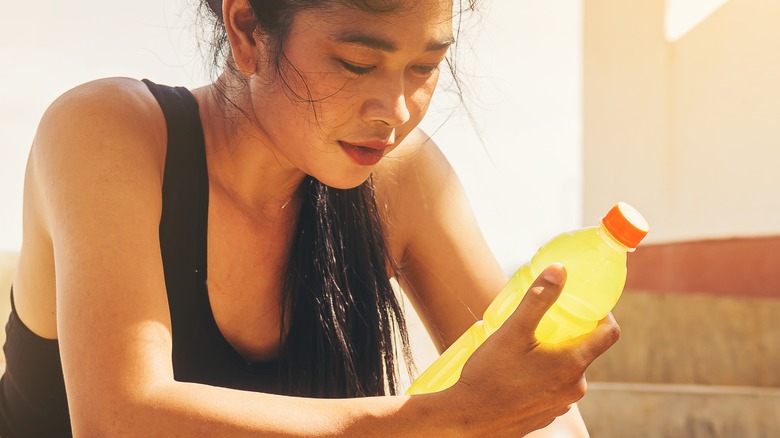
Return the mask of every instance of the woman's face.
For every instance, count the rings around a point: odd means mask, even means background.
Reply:
[[[395,12],[378,15],[339,5],[324,10],[305,10],[297,14],[284,44],[286,60],[282,62],[282,73],[291,90],[262,79],[278,77],[273,66],[260,63],[258,73],[250,82],[252,103],[257,125],[279,155],[280,162],[298,169],[333,187],[352,188],[364,182],[380,159],[399,144],[420,121],[426,111],[439,76],[439,67],[452,40],[452,1],[428,0],[412,0],[407,7]]]

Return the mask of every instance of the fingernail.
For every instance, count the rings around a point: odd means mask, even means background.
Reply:
[[[560,285],[562,282],[562,275],[563,265],[560,263],[553,263],[545,270],[542,276],[543,279],[555,285]]]

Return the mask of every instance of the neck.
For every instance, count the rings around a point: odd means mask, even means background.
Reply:
[[[287,217],[296,203],[294,197],[305,174],[286,160],[268,139],[266,135],[253,124],[254,115],[243,113],[231,103],[221,102],[216,88],[213,84],[193,91],[200,108],[200,115],[203,122],[209,178],[211,189],[224,196],[242,210],[253,216],[260,215],[265,218]],[[245,102],[233,101],[237,106],[245,110],[251,107],[247,98]]]

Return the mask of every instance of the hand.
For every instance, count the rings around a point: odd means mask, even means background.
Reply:
[[[495,436],[521,436],[549,425],[557,417],[567,412],[572,404],[584,396],[586,389],[584,373],[588,366],[618,340],[620,333],[619,327],[610,314],[593,332],[559,344],[542,344],[534,336],[535,329],[544,314],[559,296],[566,277],[565,269],[560,265],[551,265],[537,278],[513,314],[472,356],[464,366],[459,382],[447,391],[455,403],[454,409],[467,435],[484,435],[486,430]]]

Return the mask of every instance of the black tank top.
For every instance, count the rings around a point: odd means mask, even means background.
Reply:
[[[219,330],[211,310],[206,281],[208,198],[209,191],[204,138],[197,103],[191,93],[185,88],[164,86],[143,80],[159,103],[164,114],[168,133],[159,235],[172,328],[174,376],[176,380],[253,391],[283,394],[288,382],[280,361],[253,363],[246,360],[230,345]],[[19,319],[11,295],[12,311],[6,326],[7,339],[4,348],[7,368],[0,382],[0,437],[50,437],[71,436],[67,402],[57,340],[44,339],[34,333]]]

